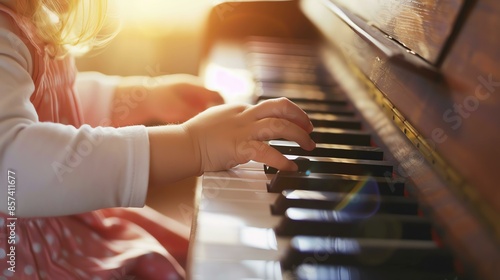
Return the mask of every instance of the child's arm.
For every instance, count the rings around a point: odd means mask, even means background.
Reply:
[[[84,72],[78,74],[76,85],[85,123],[94,126],[111,126],[118,127],[142,124],[158,124],[181,123],[212,106],[222,104],[224,99],[216,92],[211,91],[202,86],[201,80],[194,76],[181,74],[152,77],[140,76],[127,77],[109,76],[94,72]]]
[[[15,195],[16,203],[15,215],[19,217],[70,215],[108,207],[127,206],[139,207],[144,205],[147,190],[149,173],[149,142],[146,128],[141,126],[122,128],[93,128],[87,125],[77,128],[72,126],[47,122],[40,122],[35,108],[30,99],[35,88],[31,75],[32,67],[31,55],[29,50],[20,38],[8,28],[0,26],[0,183],[0,197],[6,198],[8,193],[7,178],[9,170],[15,173],[16,179]],[[0,199],[0,211],[7,214],[7,199]]]
[[[194,76],[182,74],[176,74],[174,75],[168,75],[152,77],[126,77],[122,79],[115,92],[114,100],[111,117],[113,126],[117,127],[140,124],[160,124],[181,123],[193,117],[211,106],[223,104],[225,102],[218,93],[207,89],[203,86],[201,80]]]

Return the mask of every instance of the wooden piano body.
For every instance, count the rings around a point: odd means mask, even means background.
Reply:
[[[433,224],[434,240],[453,255],[455,271],[440,279],[498,279],[497,270],[500,265],[500,192],[496,178],[500,170],[500,65],[500,2],[496,0],[432,0],[409,1],[384,0],[302,0],[298,1],[228,1],[215,5],[208,21],[206,42],[200,72],[209,86],[222,92],[228,102],[258,102],[256,95],[266,99],[266,83],[283,83],[289,76],[279,73],[277,80],[271,80],[266,58],[272,60],[271,66],[283,71],[288,66],[300,69],[303,73],[320,75],[323,82],[325,73],[333,78],[334,83],[326,84],[344,93],[364,128],[371,136],[370,145],[378,147],[384,152],[383,160],[391,163],[393,172],[379,176],[392,185],[404,181],[405,195],[418,201],[420,213]],[[263,165],[251,162],[228,171],[206,173],[197,195],[197,209],[193,225],[188,274],[191,279],[383,279],[405,274],[366,274],[366,266],[326,264],[327,272],[303,277],[306,270],[298,271],[299,266],[285,267],[283,263],[290,251],[291,236],[276,234],[284,215],[271,215],[271,206],[281,194],[268,192],[268,185],[276,175],[264,173]],[[303,261],[308,267],[321,265],[328,257],[318,253]],[[304,96],[295,98],[304,105],[309,97],[315,99],[318,91],[300,87]],[[301,55],[320,63],[322,73],[301,64]],[[318,90],[326,105],[332,97],[323,84]],[[284,96],[295,95],[297,90],[281,87]],[[410,271],[400,279],[423,279]],[[385,267],[368,266],[368,270],[385,271]],[[298,80],[303,84],[318,84],[313,80]],[[312,42],[311,50],[303,46]],[[339,171],[333,168],[329,173],[335,174]]]

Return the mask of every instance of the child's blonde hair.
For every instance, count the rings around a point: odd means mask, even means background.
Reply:
[[[38,35],[48,44],[49,54],[55,57],[61,57],[70,52],[74,54],[80,54],[86,52],[94,47],[103,45],[111,39],[116,32],[109,32],[105,34],[100,33],[101,29],[104,27],[108,4],[106,0],[15,0],[16,4],[13,8],[19,13],[30,18],[36,27]]]

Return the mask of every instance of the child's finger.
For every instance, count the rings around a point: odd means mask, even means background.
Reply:
[[[271,140],[283,138],[298,143],[303,149],[307,150],[311,150],[315,148],[315,143],[310,137],[308,133],[297,125],[289,121],[284,119],[272,118],[267,118],[265,119],[259,120],[253,128],[254,139],[261,141]]]
[[[298,166],[293,162],[288,159],[277,150],[264,143],[260,141],[252,141],[251,146],[255,148],[255,152],[254,157],[250,159],[273,167],[279,170],[290,171],[298,171]]]
[[[294,123],[309,133],[313,131],[313,126],[308,117],[306,113],[296,105],[286,98],[279,98],[277,99],[273,99],[267,100],[249,109],[245,114],[251,115],[254,119],[275,118],[282,118]]]

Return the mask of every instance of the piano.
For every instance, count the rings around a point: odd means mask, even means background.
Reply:
[[[358,280],[401,279],[499,279],[500,255],[500,193],[498,179],[500,168],[500,35],[500,2],[496,0],[328,0],[272,1],[246,0],[242,1],[221,1],[214,5],[207,22],[200,72],[208,87],[219,90],[228,102],[257,103],[269,98],[288,97],[308,113],[315,127],[311,135],[318,144],[313,152],[305,152],[292,142],[277,138],[267,143],[298,163],[299,172],[284,172],[252,161],[227,171],[205,173],[197,190],[187,272],[188,279],[325,279]]]

